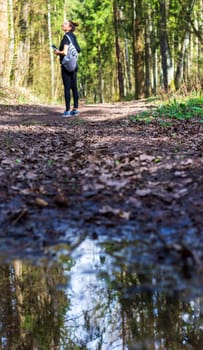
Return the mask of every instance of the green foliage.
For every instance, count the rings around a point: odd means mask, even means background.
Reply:
[[[72,13],[74,17],[80,24],[81,29],[78,34],[78,38],[82,51],[79,60],[79,79],[80,93],[81,97],[87,96],[91,96],[90,102],[102,102],[102,96],[108,88],[105,83],[107,81],[109,86],[110,84],[109,77],[114,59],[115,52],[112,53],[112,48],[114,45],[112,33],[112,2],[108,0],[103,1],[99,0],[89,0],[84,2],[78,1],[73,2],[72,7]]]
[[[131,121],[136,122],[143,122],[147,124],[149,124],[153,119],[152,112],[146,111],[139,113],[135,116],[131,116],[130,119]]]
[[[160,117],[176,119],[183,120],[193,118],[203,118],[203,99],[201,98],[192,98],[185,102],[179,102],[175,99],[167,104],[160,107],[153,113],[154,118],[155,117]]]
[[[8,21],[9,35],[5,36],[7,52],[2,52],[4,68],[8,86],[29,88],[45,102],[62,102],[64,98],[58,57],[53,58],[50,49],[51,41],[58,46],[63,35],[60,24],[66,19],[71,19],[79,23],[76,33],[82,51],[79,58],[78,82],[80,97],[85,97],[88,102],[98,102],[118,100],[119,96],[119,82],[123,81],[124,91],[124,100],[134,99],[139,79],[136,74],[136,55],[139,51],[139,44],[136,40],[138,26],[142,40],[142,45],[145,49],[144,55],[139,59],[141,72],[145,72],[141,76],[142,95],[149,96],[156,93],[163,83],[163,69],[161,63],[160,40],[159,33],[161,12],[160,11],[160,0],[137,0],[133,1],[111,0],[75,0],[69,1],[55,0],[30,2],[28,7],[27,2],[22,1],[9,2],[9,6],[13,6],[12,11],[9,7]],[[197,1],[189,19],[188,15],[191,4],[190,0],[172,0],[161,3],[166,3],[166,24],[167,36],[173,64],[170,78],[176,74],[179,57],[179,51],[184,40],[186,28],[194,22],[196,29],[200,28],[201,14],[201,8],[200,1]],[[190,30],[190,44],[184,58],[184,70],[181,77],[189,88],[200,89],[200,79],[202,68],[200,32]],[[118,55],[115,37],[115,23],[117,28],[120,55],[118,61]],[[177,108],[174,104],[175,114],[177,114]],[[51,24],[50,28],[48,24],[49,17]],[[140,20],[137,12],[141,13]],[[139,19],[143,25],[138,24]],[[118,78],[119,72],[122,77]]]
[[[130,118],[132,122],[140,122],[149,123],[154,120],[158,120],[159,124],[164,127],[171,126],[169,119],[181,120],[185,120],[193,118],[198,118],[201,123],[203,122],[203,97],[198,97],[196,98],[192,97],[182,101],[178,101],[175,99],[157,108],[152,111],[145,111],[138,114]]]

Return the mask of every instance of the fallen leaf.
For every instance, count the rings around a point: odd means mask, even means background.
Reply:
[[[136,194],[141,197],[147,196],[147,195],[151,194],[151,189],[147,188],[145,189],[140,189],[136,190]]]
[[[156,157],[145,154],[141,154],[140,157],[140,161],[149,161],[150,162],[154,160],[155,158]]]
[[[48,206],[48,202],[43,199],[37,197],[35,200],[35,204],[40,207],[47,207]]]
[[[36,173],[29,171],[25,176],[27,179],[32,180],[36,179],[38,176]]]
[[[68,205],[68,200],[64,194],[60,193],[61,194],[56,195],[54,199],[54,201],[57,205],[67,207]]]
[[[107,205],[105,206],[103,206],[99,211],[100,213],[105,214],[112,214],[117,217],[123,218],[124,219],[129,220],[131,213],[126,211],[120,210],[122,209],[112,208],[111,206]]]

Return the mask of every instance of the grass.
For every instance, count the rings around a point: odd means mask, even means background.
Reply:
[[[192,118],[196,118],[199,122],[203,123],[203,97],[189,97],[191,98],[179,99],[180,100],[174,99],[170,100],[166,103],[161,105],[150,111],[146,111],[138,114],[130,118],[133,122],[141,121],[147,124],[157,119],[161,126],[170,126],[172,120],[187,120]]]
[[[153,114],[154,117],[162,117],[181,120],[193,118],[203,118],[203,98],[193,98],[184,102],[180,101],[180,102],[175,99],[174,99],[167,104],[157,108],[157,109]]]
[[[36,104],[44,102],[37,97],[28,89],[24,88],[14,88],[2,86],[0,86],[0,104],[5,105],[11,105],[28,104],[32,104],[36,103]]]

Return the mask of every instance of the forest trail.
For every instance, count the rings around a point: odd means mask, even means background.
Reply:
[[[182,261],[187,264],[202,267],[203,239],[202,235],[203,219],[203,175],[202,171],[203,153],[202,124],[195,120],[185,121],[173,120],[169,123],[165,121],[153,120],[149,123],[142,121],[135,121],[131,117],[142,111],[154,108],[153,104],[141,100],[123,103],[88,105],[81,106],[81,117],[62,118],[63,107],[59,106],[30,105],[0,106],[0,139],[2,147],[0,153],[0,206],[1,250],[11,250],[13,254],[41,254],[45,247],[67,241],[74,245],[75,236],[83,238],[85,236],[96,239],[119,240],[130,244],[138,240],[140,253],[148,247],[148,260],[159,263],[170,256],[171,263]]]
[[[135,115],[146,110],[154,107],[153,103],[146,102],[146,100],[141,100],[137,101],[93,104],[84,104],[82,100],[80,110],[80,115],[79,119],[82,118],[88,121],[96,121],[94,122],[102,121],[113,120],[128,116]],[[16,124],[28,122],[38,121],[43,124],[44,123],[61,122],[64,119],[59,118],[62,114],[64,110],[64,106],[52,105],[34,105],[26,104],[24,105],[0,105],[0,113],[2,120],[0,122],[8,120],[5,118],[8,117],[15,124],[16,120]]]

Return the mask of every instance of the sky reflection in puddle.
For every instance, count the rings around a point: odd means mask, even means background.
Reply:
[[[16,259],[15,262],[0,267],[0,349],[5,350],[17,349],[36,350],[76,350],[80,349],[89,350],[176,350],[189,349],[200,350],[203,346],[203,299],[201,295],[201,290],[194,289],[190,282],[188,289],[180,288],[174,284],[175,280],[172,271],[166,270],[155,271],[149,267],[142,270],[140,266],[134,264],[125,264],[125,257],[123,264],[114,264],[115,259],[105,253],[105,247],[100,247],[92,240],[86,239],[71,253],[65,245],[58,246],[50,250],[55,258],[45,262],[39,266],[35,266]],[[167,280],[166,273],[171,281],[171,289],[167,291],[162,280]],[[186,286],[185,282],[181,285]]]

